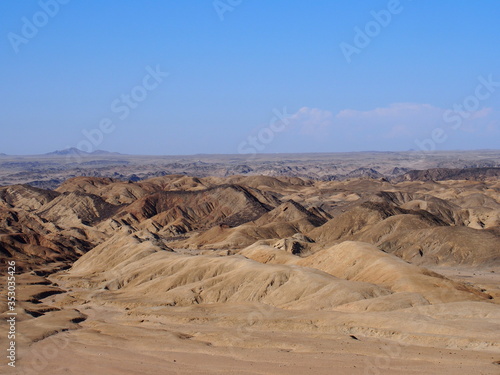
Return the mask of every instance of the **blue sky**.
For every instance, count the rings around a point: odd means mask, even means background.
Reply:
[[[474,1],[454,0],[326,1],[207,0],[159,1],[5,0],[0,3],[1,128],[0,151],[9,154],[36,154],[76,146],[87,151],[98,149],[135,154],[175,154],[281,152],[334,152],[339,151],[433,149],[441,150],[498,148],[500,132],[500,22],[500,2],[493,0]]]

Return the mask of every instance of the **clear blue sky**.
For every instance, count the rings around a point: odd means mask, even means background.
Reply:
[[[9,154],[37,154],[70,147],[108,150],[134,154],[175,154],[259,152],[321,152],[378,150],[498,148],[500,132],[500,83],[500,34],[500,2],[496,0],[404,0],[334,1],[220,0],[216,11],[213,0],[151,1],[94,1],[72,0],[54,7],[55,0],[5,0],[0,3],[0,122],[1,126],[0,151]],[[148,67],[170,73],[167,77],[148,77]],[[276,113],[285,109],[290,118],[273,122]],[[359,30],[372,33],[368,41],[355,39]],[[133,93],[143,101],[124,101],[122,96]],[[346,55],[347,44],[358,52]],[[106,133],[97,129],[104,118]],[[94,144],[84,135],[84,131],[92,133]],[[467,105],[460,113],[457,105]],[[378,22],[372,12],[380,14]]]

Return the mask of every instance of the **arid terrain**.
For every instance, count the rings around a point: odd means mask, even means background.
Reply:
[[[0,155],[0,186],[22,184],[49,189],[55,189],[68,178],[84,176],[93,177],[109,177],[125,181],[134,181],[173,174],[181,174],[199,177],[224,177],[236,175],[252,176],[295,177],[325,181],[342,180],[357,178],[374,178],[399,179],[409,172],[433,169],[434,179],[461,178],[468,179],[467,173],[476,168],[481,168],[484,174],[498,177],[500,165],[500,150],[460,151],[432,151],[323,153],[285,154],[188,155],[182,156],[151,156],[129,155],[99,151],[88,153],[72,148],[40,155],[20,156]],[[463,176],[450,175],[449,169],[453,170],[453,174],[466,172]],[[412,175],[407,178],[417,177]]]
[[[40,159],[1,157],[0,216],[0,266],[4,275],[9,260],[16,260],[17,368],[2,367],[8,374],[404,374],[500,374],[500,151],[471,153],[437,153],[412,159],[412,153],[321,154],[256,157],[195,157],[158,161],[153,158],[106,155],[97,161],[90,155],[87,164],[61,162],[61,154]],[[6,283],[2,283],[0,331],[3,339],[8,329]],[[102,160],[113,160],[107,167]]]

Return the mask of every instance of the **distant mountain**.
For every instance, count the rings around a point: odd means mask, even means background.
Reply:
[[[0,156],[6,156],[8,155],[4,153],[0,153]]]
[[[74,148],[70,148],[62,150],[58,150],[44,154],[45,155],[50,156],[55,155],[59,156],[76,155],[89,155],[89,153],[83,151],[73,147]]]
[[[83,151],[74,147],[65,149],[61,150],[58,150],[44,154],[42,155],[51,156],[66,156],[77,155],[81,156],[100,155],[123,155],[121,154],[116,152],[112,152],[101,150],[97,150],[90,153],[88,152]]]

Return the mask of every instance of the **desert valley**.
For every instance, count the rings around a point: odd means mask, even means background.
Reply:
[[[314,155],[269,156],[243,164],[239,156],[207,160],[167,161],[181,169],[204,167],[203,171],[178,173],[167,168],[144,168],[144,159],[129,157],[127,162],[101,162],[118,156],[89,156],[89,166],[103,175],[91,176],[74,170],[83,166],[48,159],[59,167],[33,166],[31,173],[16,174],[12,167],[27,160],[0,159],[11,166],[1,168],[4,187],[0,187],[0,250],[3,275],[12,259],[16,264],[17,374],[453,374],[500,374],[500,158],[497,151],[457,155],[444,153],[418,160],[417,168],[412,168],[411,155],[377,153],[370,159],[364,154]],[[8,331],[7,286],[3,284],[1,332]]]

